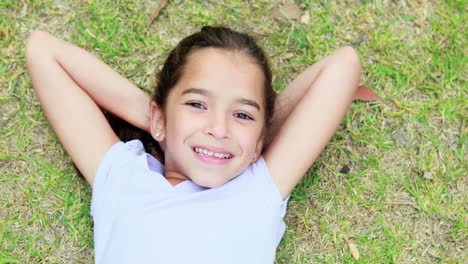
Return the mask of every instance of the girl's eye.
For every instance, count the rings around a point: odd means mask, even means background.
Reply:
[[[242,113],[237,113],[234,115],[238,115],[236,116],[242,119],[249,120],[253,120],[253,118],[246,114]]]
[[[197,102],[189,102],[185,104],[192,106],[193,106],[193,107],[202,109],[205,108],[203,105]]]

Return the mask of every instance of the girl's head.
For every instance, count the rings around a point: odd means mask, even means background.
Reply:
[[[151,109],[151,134],[160,143],[163,150],[167,177],[189,179],[202,186],[209,187],[219,186],[238,175],[261,154],[264,139],[272,118],[276,94],[271,85],[272,78],[267,59],[252,37],[223,27],[203,27],[201,31],[183,39],[169,55],[157,77],[157,83],[152,100]]]

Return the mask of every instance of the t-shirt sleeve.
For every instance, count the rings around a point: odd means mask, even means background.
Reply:
[[[283,236],[286,229],[286,226],[284,221],[284,217],[286,213],[287,209],[288,202],[291,195],[289,195],[283,200],[282,196],[276,184],[273,180],[266,162],[262,155],[254,164],[254,175],[258,174],[263,176],[262,182],[266,182],[267,188],[272,195],[275,201],[274,203],[277,209],[277,215],[280,219],[278,228],[276,236],[276,247],[278,246]]]
[[[274,195],[278,200],[280,202],[281,210],[281,214],[283,217],[286,211],[287,203],[291,195],[289,195],[283,200],[280,192],[277,186],[274,182],[271,175],[268,167],[266,162],[263,157],[264,156],[260,156],[260,158],[256,161],[254,169],[258,171],[257,172],[265,177],[270,189],[271,189]]]
[[[102,204],[103,199],[108,192],[116,192],[121,186],[125,179],[121,179],[127,175],[119,173],[119,169],[136,159],[139,151],[142,151],[143,147],[140,141],[136,140],[125,142],[120,141],[111,146],[104,155],[98,167],[92,187],[91,216]]]

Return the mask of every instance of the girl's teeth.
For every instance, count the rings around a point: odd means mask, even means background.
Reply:
[[[214,153],[210,151],[208,151],[204,149],[199,148],[195,148],[195,150],[196,152],[205,156],[213,156],[218,158],[222,158],[227,159],[225,158],[230,158],[230,155],[228,154],[218,153]]]

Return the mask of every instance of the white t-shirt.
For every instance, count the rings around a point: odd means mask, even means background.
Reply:
[[[163,177],[164,165],[145,151],[140,140],[136,139],[125,143],[121,141],[113,145],[104,156],[100,164],[94,181],[92,193],[91,214],[94,220],[95,263],[99,264],[138,263],[184,264],[188,263],[199,264],[270,264],[274,262],[276,249],[285,231],[284,217],[290,195],[283,201],[279,191],[272,180],[263,157],[248,167],[238,176],[221,186],[214,188],[202,187],[188,180],[173,186]]]

